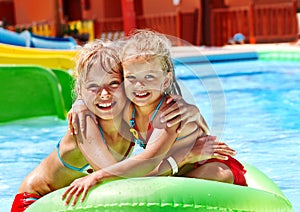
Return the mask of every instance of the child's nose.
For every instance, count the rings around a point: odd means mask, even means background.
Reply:
[[[106,99],[110,97],[110,95],[109,91],[105,88],[104,88],[100,90],[99,94],[101,99]]]
[[[143,82],[139,80],[140,81],[136,81],[135,87],[139,87],[137,88],[141,87],[144,87],[144,83]]]

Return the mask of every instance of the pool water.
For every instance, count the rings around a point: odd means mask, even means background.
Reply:
[[[270,177],[281,189],[291,202],[295,211],[300,211],[300,166],[298,165],[300,146],[300,63],[292,62],[264,62],[255,60],[255,61],[244,61],[212,64],[213,70],[205,64],[195,64],[177,68],[177,78],[181,79],[196,100],[195,101],[209,124],[210,128],[215,129],[212,134],[218,134],[219,138],[227,143],[236,150],[238,159],[249,163],[257,167]],[[213,84],[207,89],[209,83]],[[212,98],[220,98],[216,100],[212,100]],[[223,108],[217,108],[219,104]]]
[[[237,158],[256,166],[274,180],[291,202],[295,211],[300,211],[300,167],[297,163],[300,140],[300,63],[248,61],[216,63],[211,65],[203,64],[176,65],[176,75],[179,82],[184,84],[184,92],[187,100],[197,104],[212,130],[212,134],[216,134],[222,140],[226,142],[238,152]],[[67,128],[67,122],[53,117],[43,117],[7,123],[0,125],[0,201],[0,211],[10,211],[11,204],[21,182],[26,175],[44,158],[53,150],[57,142],[64,134]]]

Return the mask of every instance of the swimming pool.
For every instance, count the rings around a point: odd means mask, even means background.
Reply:
[[[214,63],[212,68],[206,64],[192,64],[176,67],[177,77],[186,87],[186,95],[191,94],[213,130],[221,139],[238,151],[237,158],[255,166],[264,172],[275,181],[292,203],[295,211],[300,211],[299,197],[300,193],[300,181],[299,177],[300,167],[296,164],[300,140],[300,122],[299,118],[300,92],[300,63],[286,62],[265,62],[254,60],[252,61],[245,61],[222,63]],[[1,170],[0,179],[0,196],[1,202],[0,211],[9,211],[13,198],[23,178],[45,157],[54,149],[55,145],[67,129],[67,122],[53,117],[46,117],[20,121],[0,125],[0,166]]]
[[[238,152],[237,158],[243,161],[246,161],[260,169],[273,179],[276,184],[280,187],[292,204],[295,211],[300,211],[300,203],[299,199],[300,193],[300,168],[298,164],[297,165],[300,140],[300,68],[300,63],[292,62],[264,62],[258,60],[246,61],[222,63],[213,63],[213,68],[218,75],[222,85],[218,85],[218,81],[212,70],[201,73],[196,73],[211,68],[204,64],[194,64],[187,67],[179,67],[177,71],[177,78],[182,79],[182,81],[197,100],[197,104],[208,121],[210,127],[214,127],[215,131],[218,135]],[[217,97],[220,101],[213,103],[222,105],[226,108],[219,108],[212,110],[211,98]],[[204,86],[198,86],[195,90],[195,84],[200,84],[199,75],[203,76],[201,82]],[[205,86],[210,83],[213,84],[208,92]],[[217,119],[218,116],[222,118]]]

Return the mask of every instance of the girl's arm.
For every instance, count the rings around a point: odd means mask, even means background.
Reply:
[[[65,192],[64,196],[65,198],[69,192],[66,202],[69,203],[71,196],[84,192],[83,199],[88,189],[97,183],[104,179],[114,178],[119,177],[127,177],[144,176],[157,167],[165,157],[167,153],[170,149],[177,135],[176,129],[178,129],[179,124],[168,127],[160,124],[160,121],[156,120],[157,127],[154,131],[148,142],[144,153],[138,155],[129,159],[123,161],[114,165],[98,171],[87,177],[87,179],[80,179],[73,183],[69,189]],[[102,162],[101,154],[96,154],[98,147],[96,143],[101,136],[98,130],[93,129],[93,133],[88,133],[89,136],[87,142],[82,142],[85,144],[91,144],[89,145],[82,145],[78,142],[81,149],[86,158],[91,164],[94,168],[98,169],[102,167],[106,167],[106,163]],[[189,136],[193,142],[197,136]],[[99,152],[103,151],[101,147]],[[82,188],[86,188],[86,190],[82,190]],[[171,114],[169,117],[173,118]],[[176,113],[175,116],[179,116]],[[113,160],[112,163],[116,163]],[[85,183],[81,184],[81,181]],[[76,199],[74,202],[78,201]],[[126,109],[125,112],[126,115]]]
[[[98,128],[96,116],[90,111],[89,111],[84,102],[79,96],[72,105],[71,109],[68,113],[68,127],[71,133],[76,140],[77,144],[83,155],[92,167],[96,170],[106,167],[113,164],[117,162],[108,149],[102,138],[102,137]]]
[[[83,102],[79,100],[76,100],[72,107],[72,109],[69,113],[69,122],[70,128],[77,129],[76,134],[76,140],[79,148],[86,159],[95,170],[98,170],[113,164],[118,163],[109,151],[106,145],[103,140],[100,132],[97,125],[95,124],[95,120],[91,115],[90,117],[91,112],[87,108]],[[85,130],[82,130],[83,125]]]
[[[90,164],[95,170],[98,170],[109,166],[116,163],[117,162],[109,150],[107,146],[103,140],[100,132],[98,126],[90,116],[86,116],[86,129],[83,133],[81,130],[77,136],[76,135],[77,140],[77,144],[83,155]]]
[[[166,159],[162,161],[158,169],[158,175],[167,175],[174,174],[174,166],[176,170],[181,168],[184,164],[192,164],[196,162],[204,161],[212,158],[216,158],[222,160],[227,160],[229,156],[235,156],[236,152],[223,142],[217,141],[215,136],[200,136],[196,141],[189,144],[173,150],[172,148],[171,160]]]
[[[71,134],[77,135],[79,130],[83,132],[85,131],[86,121],[85,117],[90,116],[97,125],[97,119],[95,115],[90,111],[88,109],[85,104],[83,100],[78,97],[72,105],[72,107],[68,113],[68,127],[71,132]]]
[[[157,167],[166,155],[170,149],[174,142],[177,136],[176,130],[178,126],[175,126],[171,128],[168,128],[160,124],[153,124],[155,128],[149,139],[146,147],[144,152],[130,158],[117,163],[106,168],[104,168],[93,173],[92,174],[74,181],[63,194],[63,199],[67,198],[66,199],[66,203],[68,204],[74,195],[73,205],[76,203],[80,194],[83,193],[81,200],[83,201],[89,189],[103,180],[118,178],[123,177],[131,177],[144,176]],[[192,139],[196,139],[196,136]],[[159,121],[154,122],[159,123]]]
[[[200,111],[197,106],[196,106],[192,104],[188,104],[181,96],[177,95],[170,95],[166,101],[167,105],[162,109],[162,112],[160,116],[163,123],[166,122],[168,127],[171,127],[177,124],[180,124],[177,130],[179,134],[183,128],[184,129],[187,124],[192,122],[196,122],[199,128],[202,129],[205,134],[210,135],[208,126]]]
[[[207,124],[201,113],[197,106],[191,104],[187,104],[181,96],[173,95],[167,98],[166,105],[162,110],[160,117],[162,123],[167,123],[167,126],[170,127],[179,124],[177,131],[179,134],[183,128],[189,123],[196,122],[199,128],[201,128],[208,136],[209,132],[209,129]],[[73,104],[71,109],[68,114],[68,125],[70,130],[73,134],[77,135],[79,130],[84,132],[86,126],[85,117],[90,116],[94,121],[97,125],[97,120],[95,115],[90,111],[88,109],[85,104],[83,100],[78,97]]]
[[[82,99],[77,99],[73,104],[71,109],[68,114],[68,119],[69,127],[73,132],[76,136],[78,141],[78,145],[81,151],[85,157],[95,170],[97,170],[117,162],[108,150],[107,145],[104,144],[103,140],[98,128],[94,123],[97,123],[95,116],[91,111],[89,111]],[[177,124],[178,126],[178,122],[174,123],[174,120],[182,120],[186,126],[188,122],[192,122],[194,117],[199,114],[199,110],[184,110],[180,109],[187,105],[183,100],[179,99],[176,103],[173,102],[165,107],[168,115],[164,118],[171,121],[173,126]],[[130,107],[124,107],[128,109]],[[129,113],[127,110],[125,112]]]

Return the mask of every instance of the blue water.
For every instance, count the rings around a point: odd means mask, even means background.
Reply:
[[[187,96],[193,96],[190,100],[195,102],[213,130],[213,134],[217,134],[221,140],[225,141],[238,152],[237,158],[247,162],[257,167],[270,177],[281,189],[291,202],[295,211],[300,211],[300,167],[298,163],[300,147],[300,63],[286,62],[272,62],[249,61],[245,62],[216,63],[211,66],[206,64],[199,65],[189,65],[177,68],[177,78],[182,81],[187,88]]]
[[[300,211],[300,166],[296,164],[298,157],[300,137],[300,63],[245,61],[243,62],[216,63],[212,65],[202,64],[196,64],[176,67],[176,75],[180,83],[184,83],[184,94],[187,100],[197,104],[212,130],[212,134],[216,134],[221,140],[225,141],[238,152],[237,158],[255,166],[271,177],[292,203],[295,211]],[[0,211],[9,211],[15,194],[23,178],[44,158],[53,150],[56,143],[65,132],[67,128],[67,122],[59,120],[53,117],[47,117],[15,122],[0,125]]]

